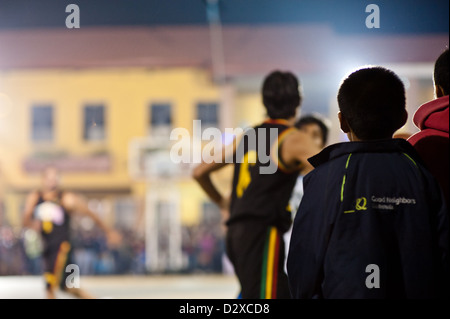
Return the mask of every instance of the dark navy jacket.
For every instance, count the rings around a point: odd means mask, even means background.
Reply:
[[[449,289],[449,218],[441,190],[432,175],[425,169],[413,147],[406,140],[392,139],[378,141],[341,143],[330,146],[308,160],[316,168],[304,178],[304,195],[294,222],[287,265],[291,293],[294,298],[442,298]]]

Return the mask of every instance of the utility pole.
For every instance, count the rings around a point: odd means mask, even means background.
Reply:
[[[225,60],[222,27],[220,11],[220,0],[206,0],[206,13],[209,24],[212,68],[213,80],[219,87],[220,93],[220,123],[221,129],[228,127],[233,127],[234,109],[234,87],[229,82],[226,75]]]
[[[222,28],[220,14],[219,0],[206,0],[206,9],[207,17],[209,24],[210,35],[211,53],[212,63],[213,77],[215,82],[220,84],[224,82],[226,78],[225,71],[224,51],[223,44]]]

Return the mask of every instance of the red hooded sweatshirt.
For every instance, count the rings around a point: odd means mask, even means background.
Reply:
[[[409,138],[408,140],[415,148],[425,163],[430,172],[434,175],[443,189],[445,198],[448,205],[450,208],[449,197],[449,108],[449,96],[447,95],[424,104],[420,106],[413,116],[414,124],[421,130]]]

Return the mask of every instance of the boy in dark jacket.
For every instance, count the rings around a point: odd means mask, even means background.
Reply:
[[[449,260],[449,222],[442,193],[436,180],[423,166],[420,158],[409,143],[401,139],[392,139],[394,132],[404,124],[407,118],[404,86],[396,74],[379,66],[358,70],[345,79],[340,88],[338,98],[341,129],[348,135],[350,142],[336,144],[328,147],[308,161],[316,168],[304,178],[304,195],[294,222],[287,265],[291,293],[294,298],[448,298]]]

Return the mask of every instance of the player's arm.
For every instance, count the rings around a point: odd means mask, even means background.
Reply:
[[[233,139],[233,143],[223,147],[220,156],[215,156],[212,162],[208,163],[203,159],[199,165],[195,167],[192,173],[192,177],[197,181],[200,186],[206,193],[211,200],[215,203],[222,209],[227,210],[229,205],[229,198],[222,195],[214,184],[211,179],[211,175],[212,173],[221,169],[230,163],[235,155],[237,146],[237,139]]]
[[[38,192],[31,192],[27,197],[25,203],[24,211],[23,216],[23,227],[31,228],[35,229],[39,226],[34,222],[33,217],[33,213],[39,197]]]
[[[302,173],[305,174],[311,171],[314,167],[308,162],[308,158],[309,158],[319,153],[321,149],[313,140],[309,135],[299,130],[292,130],[292,133],[288,134],[283,140],[280,145],[281,148],[280,153],[281,159],[286,166],[291,167],[302,166]]]
[[[87,201],[77,194],[71,193],[65,193],[63,199],[64,205],[67,209],[71,211],[88,217],[93,220],[98,227],[103,230],[107,237],[108,243],[109,245],[114,246],[120,243],[121,239],[121,235],[115,230],[107,226],[88,206]]]

